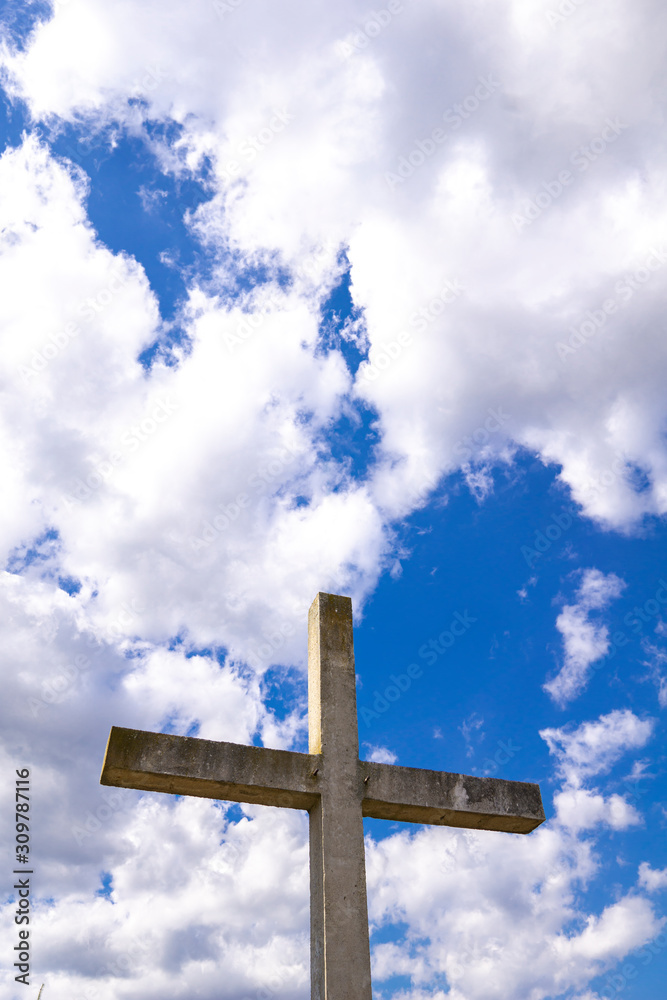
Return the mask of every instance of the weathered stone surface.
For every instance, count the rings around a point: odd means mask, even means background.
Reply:
[[[101,777],[102,784],[241,802],[304,809],[310,809],[317,802],[322,771],[322,758],[306,754],[113,727],[110,734]]]
[[[318,805],[310,811],[311,918],[311,997],[316,1000],[372,1000],[363,826],[360,802],[356,684],[353,645],[352,607],[350,598],[319,593],[309,610],[309,751],[321,754],[325,764]]]
[[[309,810],[310,822],[311,944],[311,995],[314,1000],[371,1000],[370,958],[362,817],[528,834],[545,819],[539,785],[359,761],[351,599],[319,593],[309,611],[309,754],[305,754],[112,727],[101,777],[102,784]]]
[[[397,821],[522,833],[529,833],[545,820],[539,786],[535,784],[367,762],[361,762],[359,768],[361,785],[364,789],[362,805],[363,816]]]
[[[333,773],[331,758],[325,771],[324,754],[305,754],[112,727],[101,777],[102,784],[291,808],[312,809],[325,784],[325,774]],[[356,761],[356,781],[347,783],[347,794],[361,804],[362,816],[396,821],[528,833],[545,820],[539,785],[391,765]]]

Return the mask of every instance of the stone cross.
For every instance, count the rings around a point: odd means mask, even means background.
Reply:
[[[351,599],[319,592],[310,609],[308,627],[308,691],[309,753],[301,753],[112,727],[101,776],[101,784],[305,810],[309,811],[310,845],[311,997],[315,1000],[372,1000],[363,829],[363,817],[527,834],[545,820],[538,784],[470,776],[359,760]]]

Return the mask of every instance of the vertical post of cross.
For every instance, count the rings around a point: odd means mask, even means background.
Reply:
[[[353,640],[352,605],[349,597],[318,593],[309,611],[308,648],[309,753],[322,754],[323,768],[320,799],[310,812],[311,942],[311,995],[314,1000],[372,1000],[363,829],[360,801],[358,758],[359,754]]]

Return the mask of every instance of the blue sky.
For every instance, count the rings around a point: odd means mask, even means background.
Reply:
[[[16,984],[9,960],[2,965],[0,1000],[43,993],[43,1000],[218,997],[297,1000],[308,996],[307,817],[303,813],[101,788],[98,778],[110,725],[299,750],[306,750],[306,611],[319,590],[353,597],[361,756],[405,765],[540,782],[548,821],[528,837],[365,821],[374,995],[383,1000],[603,1000],[660,1000],[667,968],[665,713],[667,706],[667,355],[663,330],[667,255],[663,144],[666,14],[658,3],[481,2],[301,3],[62,0],[0,6],[0,244],[4,570],[1,578],[3,673],[2,741],[5,842],[12,843],[13,770],[31,768],[34,866],[31,986]],[[1,901],[2,939],[13,944],[16,899],[9,885]]]

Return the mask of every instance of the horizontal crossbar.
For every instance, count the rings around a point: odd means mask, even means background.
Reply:
[[[319,756],[196,738],[112,727],[107,747],[100,784],[241,802],[310,810],[317,800],[321,760]]]
[[[368,762],[360,762],[360,770],[363,787],[362,813],[366,817],[425,824],[520,833],[529,833],[545,820],[539,785],[535,784]]]
[[[325,777],[322,756],[113,727],[109,739],[101,777],[101,784],[240,802],[310,810],[319,798]],[[528,834],[545,820],[539,785],[535,784],[368,762],[359,762],[357,788],[363,816],[405,822]]]

